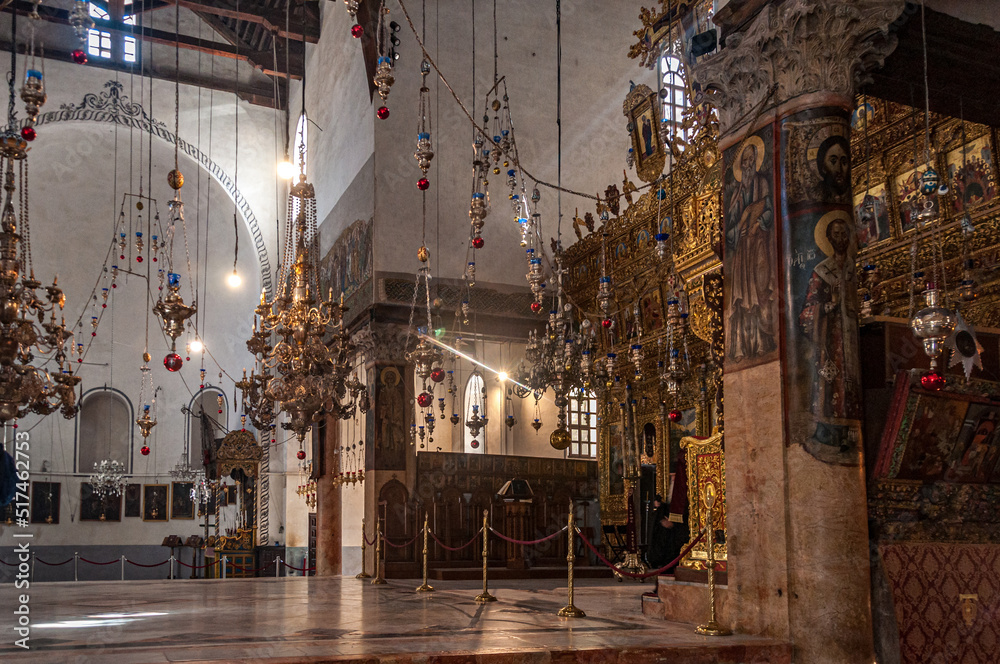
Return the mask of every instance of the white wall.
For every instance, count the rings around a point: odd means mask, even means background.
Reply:
[[[162,224],[168,221],[166,172],[173,168],[174,147],[154,137],[152,183],[146,181],[147,165],[138,163],[139,140],[148,151],[148,136],[117,127],[117,180],[115,176],[116,125],[94,122],[65,122],[41,125],[29,156],[33,256],[36,276],[46,284],[58,273],[67,297],[65,316],[70,326],[83,314],[83,342],[94,344],[79,369],[84,391],[107,385],[125,393],[138,411],[141,366],[148,303],[143,279],[120,276],[96,336],[91,338],[90,317],[96,310],[88,299],[102,269],[125,190],[138,193],[139,173],[143,174],[145,192],[157,199]],[[246,224],[239,223],[241,288],[232,290],[224,282],[233,267],[233,202],[222,187],[201,170],[196,164],[181,153],[180,168],[187,178],[183,192],[192,266],[188,271],[181,228],[176,231],[173,268],[182,274],[182,296],[191,300],[190,282],[196,275],[208,289],[198,296],[206,345],[216,360],[206,356],[206,383],[220,386],[229,401],[229,427],[239,427],[239,414],[232,411],[233,382],[252,361],[244,346],[261,283],[257,256]],[[61,525],[37,527],[37,544],[158,544],[165,535],[201,533],[197,520],[145,523],[140,519],[123,517],[122,523],[79,523],[80,482],[86,481],[90,469],[75,474],[74,444],[91,445],[100,441],[76,441],[75,423],[55,414],[40,420],[34,416],[21,421],[19,431],[30,431],[33,480],[62,482]],[[130,483],[170,483],[169,471],[181,457],[188,418],[180,412],[200,386],[199,357],[193,357],[177,375],[165,371],[161,360],[168,350],[156,318],[150,313],[149,347],[154,384],[160,388],[157,399],[158,423],[149,439],[152,452],[145,458],[138,453],[143,442],[136,429]],[[257,216],[269,248],[274,242],[273,118],[269,111],[241,103],[239,185]],[[230,175],[234,175],[234,107],[232,95],[215,94],[216,108],[208,107],[209,93],[202,90],[202,132],[198,141],[198,89],[181,86],[180,137],[198,145]],[[87,93],[102,94],[109,72],[47,60],[45,68],[49,100],[42,112],[80,101]],[[173,85],[154,82],[153,117],[173,128]],[[213,114],[212,150],[209,146],[208,115]],[[131,263],[136,272],[162,266]],[[133,92],[127,76],[122,76],[126,94]],[[178,341],[178,351],[184,356],[185,336]],[[199,243],[194,230],[200,225],[203,237]],[[227,374],[220,380],[217,362]],[[50,472],[39,473],[44,460]],[[280,459],[271,468],[284,469]],[[129,145],[133,152],[130,177]],[[125,214],[137,212],[130,204]]]

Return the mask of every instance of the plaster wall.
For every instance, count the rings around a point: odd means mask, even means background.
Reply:
[[[415,144],[421,52],[399,9],[391,6],[391,18],[402,26],[393,86],[387,102],[392,114],[386,121],[375,120],[374,109],[382,104],[377,95],[371,103],[360,43],[349,36],[350,20],[341,7],[323,6],[323,39],[307,53],[306,97],[310,116],[322,129],[310,128],[309,176],[317,186],[319,219],[325,220],[373,154],[375,219],[374,264],[376,272],[415,272],[420,266],[415,255],[421,241],[422,195],[414,186],[421,174],[412,155]],[[611,183],[619,184],[629,141],[620,105],[632,80],[655,86],[655,74],[640,67],[626,56],[636,18],[635,6],[565,1],[562,6],[563,50],[562,76],[563,186],[595,194]],[[521,162],[535,177],[553,183],[557,181],[555,7],[520,0],[498,6],[498,74],[506,77]],[[428,76],[435,156],[428,177],[432,183],[427,193],[427,237],[433,276],[460,278],[467,262],[469,188],[471,184],[472,126],[435,74]],[[482,113],[483,95],[493,82],[492,17],[488,2],[475,4],[476,98],[472,94],[473,47],[471,37],[473,4],[451,0],[427,6],[427,48],[465,105],[478,120]],[[496,175],[490,183],[494,204],[484,234],[487,246],[475,256],[480,281],[524,286],[525,262],[516,224],[506,204],[506,178]],[[557,193],[542,186],[541,210],[545,237],[555,236]],[[594,200],[564,194],[562,202],[566,245],[573,240],[569,225],[574,209],[593,212]],[[339,215],[321,230],[326,248],[355,217]],[[422,29],[418,7],[408,7],[418,31]]]

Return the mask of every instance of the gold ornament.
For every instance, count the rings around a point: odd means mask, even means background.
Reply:
[[[168,184],[173,190],[178,190],[184,185],[184,178],[182,173],[179,170],[175,169],[168,172],[167,179]]]
[[[136,209],[140,211],[143,210],[144,206],[144,205],[141,200],[136,202]]]
[[[561,451],[565,450],[570,446],[571,440],[569,432],[565,429],[561,428],[557,428],[550,434],[550,445],[555,449]]]
[[[151,356],[148,352],[144,352],[142,356],[143,357],[143,361],[147,363],[151,360]]]
[[[420,262],[426,263],[429,259],[429,251],[426,246],[422,246],[418,249],[417,256]]]

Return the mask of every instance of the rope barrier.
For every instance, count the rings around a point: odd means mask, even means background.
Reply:
[[[383,535],[382,540],[387,544],[395,548],[404,548],[409,546],[414,543],[421,533],[418,533],[409,541],[403,544],[396,544],[392,542],[387,538]]]
[[[79,560],[91,564],[100,566],[120,563],[120,559],[116,559],[108,562],[96,562],[85,559],[80,556]],[[63,562],[59,564],[64,564]]]
[[[373,535],[372,539],[369,541],[366,534],[363,531],[363,539],[368,546],[374,546],[376,543],[376,536]]]
[[[552,539],[567,531],[569,526],[565,526],[562,528],[549,535],[537,540],[527,541],[518,540],[508,537],[497,531],[492,527],[490,527],[490,531],[495,535],[504,540],[511,543],[521,545],[532,545],[541,543]]]
[[[576,530],[584,543],[596,556],[601,562],[612,569],[618,574],[631,578],[647,578],[658,575],[677,564],[695,545],[703,539],[705,533],[702,533],[682,551],[673,561],[658,569],[643,573],[637,573],[629,572],[620,568],[605,557],[577,528]]]
[[[448,551],[455,552],[465,549],[477,541],[482,532],[482,528],[480,528],[467,543],[458,547],[451,547],[445,544],[431,531],[429,531],[429,535],[443,548]]]
[[[239,566],[234,563],[230,563],[232,567],[242,572],[247,573],[257,573],[262,571],[268,568],[277,563],[275,559],[272,563],[259,568],[253,569],[246,569]]]
[[[169,559],[155,564],[143,564],[132,561],[126,558],[126,562],[132,565],[145,568],[152,568],[161,566],[165,564],[169,563]]]
[[[70,562],[72,562],[73,558],[68,559],[60,563],[50,563],[36,557],[36,561],[40,563],[44,564],[48,566],[59,566],[64,565]],[[112,562],[118,562],[117,560]]]
[[[191,565],[183,562],[179,560],[176,560],[177,563],[185,567],[192,569],[203,569],[208,567],[212,567],[222,562],[221,559],[209,564],[198,566]]]
[[[18,563],[7,563],[6,561],[0,560],[0,564],[1,563],[7,566],[16,567],[18,566]]]
[[[284,561],[281,563],[286,567],[292,570],[300,572],[308,572],[315,571],[316,567],[304,568],[298,568],[291,565]]]

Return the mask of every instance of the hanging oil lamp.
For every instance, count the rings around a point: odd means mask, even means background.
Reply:
[[[916,337],[922,341],[925,353],[930,359],[930,369],[921,376],[921,385],[926,389],[938,391],[945,385],[946,381],[943,375],[938,369],[938,361],[944,349],[944,343],[955,328],[956,321],[953,312],[940,305],[940,292],[937,288],[935,283],[929,282],[924,294],[926,307],[917,312],[911,322],[911,327]]]

